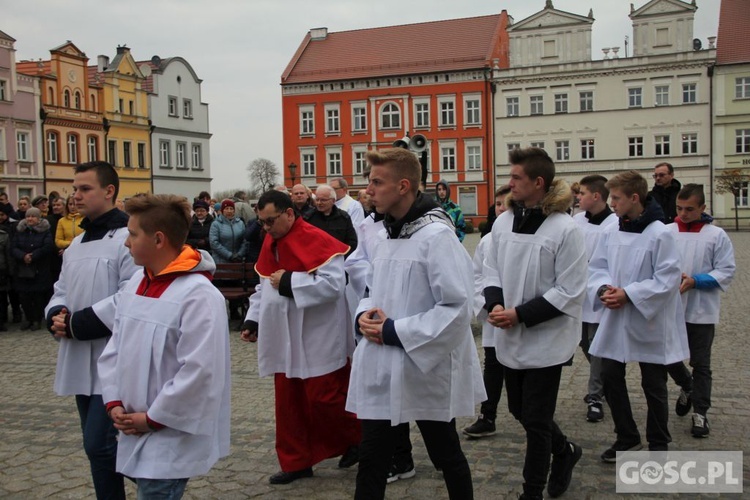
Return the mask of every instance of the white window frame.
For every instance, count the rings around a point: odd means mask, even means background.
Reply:
[[[191,99],[183,98],[183,118],[189,119],[193,119],[193,115],[192,100]]]
[[[530,147],[533,147],[545,150],[545,141],[534,141],[530,142]]]
[[[366,155],[367,153],[367,145],[352,145],[352,155],[353,175],[357,176],[361,176],[363,175],[367,165]]]
[[[117,139],[108,139],[107,144],[107,161],[113,166],[117,166]]]
[[[517,149],[519,149],[521,148],[521,144],[519,143],[506,143],[506,149],[509,155],[513,150]]]
[[[98,156],[98,140],[96,136],[87,136],[87,161],[91,162],[92,161],[96,161]]]
[[[506,96],[506,117],[516,117],[520,116],[520,96]]]
[[[643,107],[643,87],[633,87],[628,89],[628,108],[639,108]]]
[[[315,148],[300,148],[301,177],[314,177],[316,174],[316,153]]]
[[[698,154],[698,136],[697,132],[688,132],[681,134],[682,150],[682,155],[694,155]]]
[[[352,132],[367,132],[368,128],[367,111],[367,106],[366,102],[351,103],[352,115]]]
[[[464,141],[465,170],[474,172],[477,171],[481,171],[483,167],[483,162],[482,139],[468,139]]]
[[[476,215],[478,208],[477,191],[476,186],[459,186],[456,191],[456,202],[461,208],[463,215]],[[474,200],[470,202],[466,199],[467,197]]]
[[[439,128],[444,128],[448,127],[451,128],[456,126],[456,111],[455,96],[440,96],[438,99],[438,124]]]
[[[735,152],[740,154],[745,153],[750,153],[750,129],[735,129]]]
[[[750,98],[750,77],[736,77],[735,80],[735,99],[746,99]]]
[[[159,142],[159,166],[162,168],[171,168],[170,162],[171,158],[171,141],[162,139]]]
[[[579,91],[579,112],[594,112],[594,91],[590,90],[584,91]]]
[[[58,163],[59,157],[59,146],[58,135],[56,132],[48,131],[46,140],[47,146],[47,160],[52,163]]]
[[[671,156],[671,136],[668,134],[659,134],[654,137],[654,155],[660,157],[667,156]]]
[[[178,117],[178,100],[177,96],[170,96],[172,95],[168,96],[168,115],[172,117]]]
[[[0,160],[7,161],[6,143],[5,136],[5,129],[1,127],[0,128]]]
[[[641,136],[633,136],[628,138],[628,158],[638,158],[644,156],[644,138]]]
[[[570,161],[570,140],[559,140],[555,141],[556,161]]]
[[[195,170],[203,170],[202,153],[202,145],[198,143],[191,143],[191,168]]]
[[[747,208],[750,204],[750,182],[746,181],[741,181],[739,188],[739,194],[737,197],[737,207]]]
[[[324,107],[326,120],[325,123],[325,134],[341,134],[341,125],[340,104],[326,104]]]
[[[555,109],[555,114],[564,114],[568,113],[568,93],[558,93],[554,95]]]
[[[299,113],[300,125],[299,134],[302,136],[315,136],[315,107],[311,105],[299,106]]]
[[[122,141],[123,149],[123,166],[127,168],[132,168],[132,141]]]
[[[342,162],[342,151],[340,147],[334,148],[326,148],[326,169],[329,176],[341,176],[343,171]]]
[[[0,101],[9,101],[8,96],[9,92],[8,91],[8,87],[7,80],[1,79],[0,80]]]
[[[68,133],[66,138],[68,163],[73,164],[78,164],[78,136],[74,134]]]
[[[591,138],[587,139],[580,139],[581,149],[581,160],[591,160],[595,159],[595,139]]]
[[[464,112],[464,126],[482,126],[481,98],[481,94],[470,94],[463,96]]]
[[[16,141],[17,149],[16,147],[17,159],[19,161],[29,162],[33,161],[32,157],[31,138],[31,133],[24,131],[16,131]]]
[[[535,116],[544,114],[544,94],[537,94],[529,96],[530,110],[530,115]]]
[[[413,98],[414,108],[414,129],[429,129],[431,125],[430,122],[430,102],[429,98]]]
[[[669,85],[658,85],[654,87],[654,105],[658,107],[661,106],[669,106],[669,97],[670,89]]]
[[[187,169],[187,142],[176,142],[175,145],[176,146],[175,151],[176,152],[175,159],[175,169]]]
[[[697,83],[683,83],[682,86],[682,104],[692,104],[697,103]]]
[[[456,141],[439,141],[440,163],[440,172],[457,172]]]
[[[380,106],[379,113],[379,122],[381,130],[396,130],[401,128],[401,107],[394,101],[387,101]],[[388,123],[386,125],[386,118],[388,119]]]

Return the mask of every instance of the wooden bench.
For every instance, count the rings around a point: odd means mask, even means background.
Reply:
[[[255,286],[260,281],[254,268],[255,262],[240,262],[238,263],[217,263],[213,279],[215,285],[227,301],[233,301],[237,300],[241,301],[242,306],[242,314],[243,320],[247,311],[249,298],[255,291]]]

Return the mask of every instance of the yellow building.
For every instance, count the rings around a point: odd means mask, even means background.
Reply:
[[[148,96],[143,87],[146,78],[134,60],[128,47],[117,47],[117,56],[110,62],[107,56],[99,56],[95,67],[90,68],[93,80],[101,87],[99,96],[104,117],[105,144],[107,161],[114,165],[120,177],[120,192],[119,199],[125,199],[139,193],[152,192],[152,172],[150,142],[150,127],[148,115]]]

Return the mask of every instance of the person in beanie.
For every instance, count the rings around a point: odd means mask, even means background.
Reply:
[[[209,213],[209,204],[203,200],[199,199],[193,203],[193,215],[191,218],[191,223],[189,233],[187,239],[187,244],[192,246],[196,249],[210,251],[209,235],[211,226],[214,219]]]

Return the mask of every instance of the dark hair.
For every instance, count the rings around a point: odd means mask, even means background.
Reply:
[[[674,174],[674,170],[673,165],[667,162],[662,162],[656,165],[655,165],[654,169],[655,169],[662,166],[666,166],[670,175],[672,175]]]
[[[682,200],[687,200],[694,196],[698,197],[699,203],[701,205],[705,205],[705,199],[704,188],[702,184],[685,184],[679,192],[676,198]]]
[[[197,198],[200,199],[208,198],[210,200],[211,197],[209,192],[205,191],[201,191],[198,196]]]
[[[645,206],[648,192],[648,185],[646,179],[635,170],[631,170],[612,177],[606,184],[607,189],[620,189],[627,197],[636,194],[639,196],[639,202]]]
[[[184,197],[168,194],[161,194],[155,195],[146,193],[137,195],[128,199],[125,205],[125,211],[131,216],[138,216],[138,222],[142,230],[147,234],[152,235],[159,231],[165,234],[171,247],[180,250],[185,243],[189,232],[191,222],[190,211],[190,206]]]
[[[256,204],[258,210],[263,210],[267,204],[273,204],[277,211],[282,212],[290,208],[294,209],[291,197],[287,194],[283,192],[272,189],[262,194],[258,200],[257,205]]]
[[[511,190],[510,186],[506,184],[500,187],[495,191],[495,195],[494,197],[496,198],[500,196],[504,196],[508,194]]]
[[[76,174],[86,172],[92,170],[96,172],[97,179],[101,187],[105,188],[111,184],[114,188],[114,195],[112,201],[113,204],[116,200],[119,193],[119,177],[116,171],[110,163],[103,161],[93,161],[91,162],[83,163],[76,166],[74,172]]]
[[[586,187],[590,192],[595,193],[599,193],[604,201],[606,202],[609,196],[609,190],[606,186],[607,178],[601,175],[593,174],[595,175],[589,175],[582,178],[579,184]]]
[[[555,176],[555,167],[553,161],[546,152],[540,148],[530,147],[522,149],[514,149],[509,154],[509,160],[511,165],[517,165],[522,167],[524,172],[530,179],[534,180],[540,177],[543,179],[545,192],[548,191]]]

